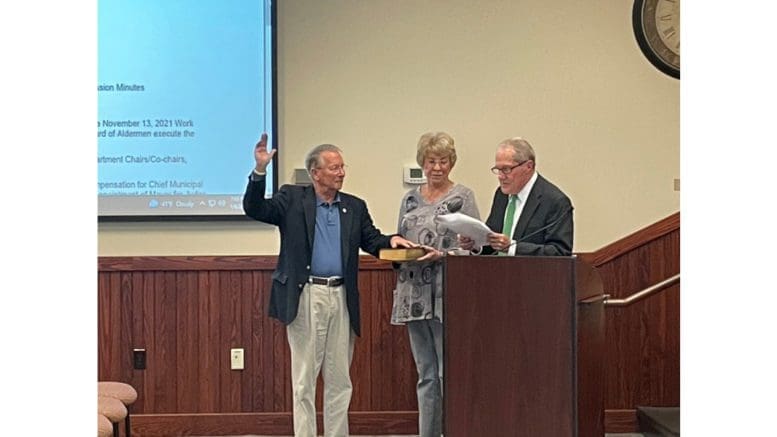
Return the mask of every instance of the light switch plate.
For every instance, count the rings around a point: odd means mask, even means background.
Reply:
[[[230,350],[231,364],[231,370],[244,370],[244,349],[240,348],[234,348]]]

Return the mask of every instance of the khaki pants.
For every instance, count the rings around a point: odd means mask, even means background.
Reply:
[[[291,372],[293,399],[293,412],[294,432],[296,437],[313,437],[317,436],[315,404],[316,380],[323,364],[324,394],[324,435],[328,437],[348,437],[348,408],[351,400],[352,386],[349,371],[352,359],[355,337],[350,325],[344,285],[333,287],[324,285],[306,284],[300,297],[298,313],[294,321],[287,326],[287,336],[291,352]]]

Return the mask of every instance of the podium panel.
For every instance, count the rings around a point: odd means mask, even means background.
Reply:
[[[446,437],[497,436],[603,436],[603,425],[600,354],[595,349],[603,347],[604,323],[602,289],[596,272],[575,257],[531,257],[465,256],[446,258],[444,273],[444,433]]]

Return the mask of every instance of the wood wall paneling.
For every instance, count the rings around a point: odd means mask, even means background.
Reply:
[[[284,325],[266,316],[274,257],[195,257],[139,258],[100,258],[98,278],[98,379],[126,381],[138,389],[139,397],[133,408],[133,427],[142,435],[291,433],[291,413],[290,358]],[[383,429],[396,433],[413,433],[416,429],[415,371],[405,327],[389,325],[393,287],[396,279],[390,264],[374,260],[363,263],[360,280],[363,333],[357,340],[352,367],[354,391],[351,407],[352,429],[372,432]],[[245,352],[245,370],[230,370],[230,348],[241,347]],[[145,348],[147,355],[147,370],[133,370],[132,348]],[[319,378],[316,407],[322,412],[323,381]]]
[[[606,307],[605,428],[609,432],[633,432],[637,430],[635,410],[637,406],[680,406],[680,284],[676,284],[644,300],[627,307]],[[605,291],[615,298],[623,298],[655,284],[680,272],[680,216],[678,212],[640,231],[590,254],[581,254],[582,257],[596,266],[601,275]]]
[[[266,316],[271,273],[277,263],[274,256],[202,256],[194,257],[104,257],[98,259],[98,379],[132,383],[140,395],[134,406],[133,433],[139,436],[176,435],[282,434],[291,432],[290,360],[284,325]],[[679,284],[627,308],[605,308],[606,332],[605,405],[604,426],[607,433],[636,431],[635,407],[639,405],[679,406],[679,356],[680,288]],[[354,392],[350,412],[351,432],[366,434],[411,434],[416,432],[417,408],[415,393],[416,374],[405,327],[389,325],[395,275],[389,263],[362,256],[359,275],[362,315],[362,337],[357,340],[352,369]],[[680,214],[676,214],[592,253],[578,255],[597,267],[606,292],[616,297],[625,297],[680,272]],[[245,371],[230,370],[229,349],[241,346],[245,351]],[[147,370],[132,369],[132,348],[147,349]],[[319,380],[318,406],[320,414],[322,388]]]

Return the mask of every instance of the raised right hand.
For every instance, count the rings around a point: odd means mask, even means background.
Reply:
[[[270,152],[267,151],[267,134],[263,133],[259,141],[255,146],[254,155],[256,163],[256,171],[260,172],[265,172],[267,166],[277,151],[275,149]]]

